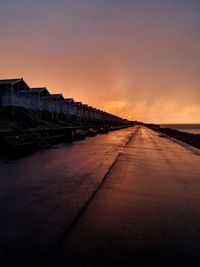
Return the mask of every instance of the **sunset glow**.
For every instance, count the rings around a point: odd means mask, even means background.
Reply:
[[[0,4],[0,24],[1,40],[0,44],[1,66],[0,79],[22,77],[32,86],[46,86],[52,92],[60,92],[66,97],[71,97],[78,101],[89,104],[128,119],[159,123],[200,123],[200,37],[199,33],[200,19],[200,2],[195,0],[176,0],[172,1],[144,0],[140,1],[132,0],[60,0],[56,1],[48,0],[37,1],[21,0],[2,0]]]

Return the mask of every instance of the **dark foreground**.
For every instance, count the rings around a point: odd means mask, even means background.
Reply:
[[[192,152],[166,138],[161,138],[160,135],[144,127],[137,130],[135,128],[122,130],[69,145],[63,146],[56,150],[43,151],[26,159],[14,162],[1,163],[0,168],[2,176],[1,180],[0,239],[0,246],[1,266],[168,266],[200,266],[200,157]],[[95,194],[92,194],[103,178],[103,182]],[[136,131],[127,143],[128,137]]]
[[[28,157],[13,161],[0,161],[0,266],[40,266],[49,257],[49,253],[58,246],[59,242],[66,230],[103,178],[118,154],[118,147],[123,145],[131,134],[135,131],[134,127],[122,130],[116,131],[72,143],[55,146],[47,150],[39,151]]]

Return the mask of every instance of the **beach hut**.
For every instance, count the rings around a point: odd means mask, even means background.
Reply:
[[[101,110],[100,109],[96,109],[96,118],[99,123],[101,123]]]
[[[73,98],[67,98],[63,101],[65,101],[65,110],[64,112],[67,117],[67,119],[71,121],[71,120],[75,120],[76,118],[76,113],[75,102]]]
[[[92,122],[96,122],[97,120],[97,109],[91,106],[89,106],[89,111],[90,121]]]
[[[87,104],[83,104],[82,106],[83,112],[82,116],[83,114],[83,119],[86,123],[87,122],[90,120],[90,110],[88,105]]]
[[[64,98],[62,94],[49,94],[51,95],[46,97],[48,101],[48,106],[52,112],[54,112],[58,115],[60,113],[64,113],[65,109],[65,102]]]
[[[77,121],[81,121],[83,117],[83,111],[82,102],[75,102],[74,104],[76,117]]]
[[[30,88],[27,84],[23,79],[24,78],[20,78],[16,79],[12,79],[0,80],[0,106],[5,107],[5,106],[10,107],[8,106],[14,107],[18,107],[31,108],[30,93]]]
[[[31,88],[30,90],[30,94],[31,95],[27,96],[26,91],[23,90],[20,92],[20,96],[25,98],[26,97],[30,98],[31,102],[31,108],[34,110],[42,111],[43,110],[48,110],[48,104],[47,97],[51,95],[50,94],[46,87],[42,87],[38,88]]]

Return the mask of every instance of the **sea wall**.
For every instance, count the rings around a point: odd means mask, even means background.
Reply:
[[[176,129],[160,127],[159,125],[148,125],[148,127],[161,133],[170,137],[172,137],[188,144],[195,147],[200,149],[200,134],[194,134],[177,130]]]

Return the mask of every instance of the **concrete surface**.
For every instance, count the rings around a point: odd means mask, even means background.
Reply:
[[[125,147],[119,148],[120,154],[103,184],[81,216],[77,221],[55,253],[49,259],[48,266],[200,266],[200,157],[176,143],[166,138],[162,138],[156,133],[142,126],[137,133],[130,140]]]
[[[75,142],[71,144],[59,145],[51,149],[38,152],[28,157],[20,159],[16,161],[0,161],[0,266],[29,266],[40,266],[49,252],[57,246],[58,241],[93,192],[101,181],[110,167],[113,161],[118,154],[118,147],[123,145],[136,129],[132,128],[111,132],[107,134],[89,138],[79,142]]]

